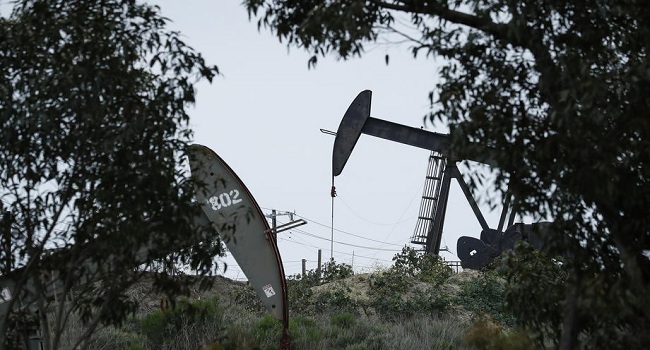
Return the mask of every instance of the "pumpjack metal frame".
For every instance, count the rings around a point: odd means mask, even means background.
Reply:
[[[482,228],[481,239],[464,236],[458,240],[458,254],[464,268],[480,269],[488,264],[505,249],[513,247],[516,241],[526,235],[534,234],[528,225],[513,225],[515,216],[511,209],[511,196],[506,196],[497,229],[491,229],[487,223],[467,184],[457,167],[457,163],[462,160],[470,160],[496,167],[492,149],[483,146],[480,152],[466,155],[454,153],[450,146],[450,136],[407,126],[384,120],[374,118],[370,116],[372,91],[364,90],[355,98],[345,113],[337,131],[333,149],[332,166],[332,177],[340,175],[352,152],[361,134],[364,134],[440,153],[448,162],[443,174],[440,193],[431,229],[428,231],[425,249],[427,253],[439,255],[451,181],[456,179]],[[509,212],[508,228],[504,233],[502,230]]]

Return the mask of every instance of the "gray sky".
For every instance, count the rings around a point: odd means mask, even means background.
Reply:
[[[163,15],[171,19],[170,28],[181,32],[187,44],[202,53],[209,63],[217,65],[224,76],[216,78],[212,84],[199,84],[196,105],[190,112],[196,142],[210,147],[228,163],[245,183],[266,214],[272,209],[294,212],[310,223],[295,230],[279,234],[279,247],[287,275],[300,273],[302,259],[307,259],[307,269],[316,268],[317,250],[321,248],[324,261],[330,257],[331,196],[331,155],[334,138],[319,132],[321,127],[335,132],[346,109],[359,92],[365,89],[373,90],[372,116],[406,125],[433,130],[430,123],[424,124],[423,117],[428,111],[428,94],[437,81],[435,61],[422,58],[414,59],[406,46],[375,45],[360,59],[339,62],[333,58],[320,59],[316,69],[307,69],[309,55],[296,48],[289,49],[268,31],[258,32],[255,21],[249,22],[245,8],[236,1],[199,1],[157,0]],[[335,181],[338,195],[334,203],[334,259],[351,265],[354,253],[354,269],[359,272],[390,264],[392,256],[408,243],[417,221],[429,151],[362,135],[343,172]],[[441,254],[448,260],[458,260],[455,255],[457,238],[462,235],[479,236],[481,228],[454,181],[448,207],[442,246],[447,245],[451,252]],[[229,266],[226,277],[245,278],[232,259],[225,259]],[[485,214],[490,225],[495,227],[499,213]],[[384,63],[384,54],[390,54],[390,65]],[[280,215],[277,222],[284,223],[290,218]]]

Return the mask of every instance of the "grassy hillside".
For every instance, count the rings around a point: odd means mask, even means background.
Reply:
[[[505,309],[502,281],[495,274],[467,271],[455,274],[441,261],[407,249],[396,256],[394,265],[390,268],[372,273],[354,275],[350,266],[333,262],[325,263],[320,272],[310,271],[304,276],[292,276],[288,279],[291,345],[293,349],[476,349],[488,348],[527,349],[534,347],[527,335],[514,330],[514,318]],[[193,288],[189,297],[162,311],[161,302],[165,297],[152,292],[150,281],[144,280],[130,291],[131,297],[141,302],[138,314],[121,328],[103,328],[91,338],[90,349],[278,349],[281,332],[281,324],[268,316],[252,289],[245,283],[217,277],[209,291]],[[73,326],[68,337],[72,339],[77,335]]]

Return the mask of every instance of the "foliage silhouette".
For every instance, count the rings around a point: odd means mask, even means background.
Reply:
[[[650,120],[645,116],[650,107],[649,87],[650,5],[645,1],[600,0],[595,2],[484,0],[381,1],[325,0],[290,2],[275,0],[245,0],[245,7],[260,29],[269,28],[287,45],[300,47],[314,54],[307,64],[315,66],[319,57],[331,54],[343,59],[363,56],[364,49],[381,40],[402,39],[410,43],[411,53],[438,59],[440,81],[430,93],[431,110],[427,120],[449,124],[452,153],[470,157],[490,149],[496,165],[494,185],[502,197],[513,196],[516,213],[554,222],[543,237],[547,255],[564,257],[562,267],[568,278],[563,301],[561,333],[557,337],[561,348],[571,349],[594,340],[599,347],[638,346],[649,341],[645,331],[650,325],[650,309],[646,304],[650,289],[650,218],[647,214],[650,206]],[[581,321],[596,315],[603,317],[597,325]],[[594,293],[593,285],[606,286],[604,293]],[[608,338],[597,335],[613,329],[618,329]],[[497,197],[485,199],[489,204],[496,205]]]
[[[204,275],[214,270],[213,256],[221,253],[220,242],[206,242],[207,228],[197,226],[194,219],[200,209],[192,202],[193,186],[181,164],[184,150],[192,139],[187,108],[196,101],[194,83],[203,79],[212,80],[218,73],[217,67],[206,64],[201,56],[183,43],[179,34],[166,29],[167,20],[160,15],[157,7],[128,0],[78,1],[21,0],[15,2],[10,16],[0,18],[0,136],[3,146],[0,152],[0,199],[2,252],[0,258],[2,285],[12,292],[14,298],[0,305],[3,310],[0,320],[0,348],[5,347],[11,319],[20,314],[19,305],[24,302],[44,316],[54,307],[54,316],[50,323],[41,320],[47,349],[59,349],[60,336],[71,313],[80,313],[88,327],[78,344],[80,348],[99,324],[119,324],[135,309],[136,303],[124,297],[124,289],[139,278],[150,259],[167,257],[176,247],[180,252],[170,258],[177,262],[190,265]],[[184,292],[184,284],[160,273],[157,285],[171,297]]]

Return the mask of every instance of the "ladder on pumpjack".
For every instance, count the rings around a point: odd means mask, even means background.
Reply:
[[[426,246],[430,231],[433,229],[433,224],[438,208],[439,199],[442,186],[442,178],[446,167],[447,159],[443,157],[439,152],[431,151],[429,158],[428,165],[419,213],[415,229],[411,239],[411,243]]]

